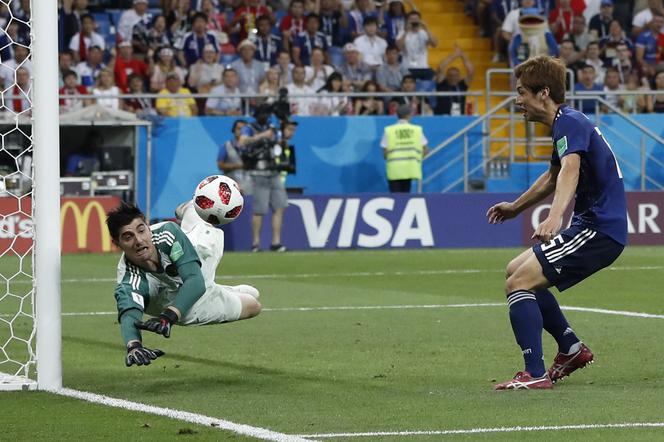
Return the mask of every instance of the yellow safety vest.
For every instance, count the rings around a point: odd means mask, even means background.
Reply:
[[[422,176],[422,169],[421,165],[424,145],[421,143],[423,135],[422,127],[408,123],[401,122],[385,128],[385,132],[387,144],[386,152],[387,170],[387,180],[416,179],[421,180]]]

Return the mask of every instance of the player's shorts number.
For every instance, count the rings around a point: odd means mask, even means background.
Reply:
[[[541,244],[541,249],[543,252],[556,247],[560,245],[564,242],[562,235],[559,234],[548,242],[546,243]]]

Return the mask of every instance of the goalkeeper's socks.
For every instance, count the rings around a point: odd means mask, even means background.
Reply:
[[[563,314],[555,297],[548,289],[534,291],[543,320],[543,326],[546,331],[552,335],[558,344],[559,352],[569,354],[572,346],[580,341],[571,328],[568,322]]]
[[[543,359],[542,340],[541,336],[543,327],[543,319],[535,295],[532,291],[524,290],[517,290],[507,295],[507,299],[511,324],[517,343],[521,348],[525,363],[525,370],[529,372],[533,377],[542,377],[546,372]]]

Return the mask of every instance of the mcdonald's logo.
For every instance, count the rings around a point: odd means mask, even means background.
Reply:
[[[60,216],[63,252],[67,253],[84,251],[91,252],[108,252],[112,251],[111,239],[105,224],[106,215],[108,211],[116,206],[119,202],[119,198],[86,198],[66,199],[62,198]],[[96,224],[98,229],[93,228]],[[93,213],[97,216],[92,217]]]

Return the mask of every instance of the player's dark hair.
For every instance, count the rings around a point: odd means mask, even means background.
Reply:
[[[565,102],[566,72],[566,65],[559,59],[544,55],[529,59],[515,68],[514,74],[516,78],[521,80],[521,85],[527,90],[534,94],[546,88],[549,88],[549,95],[555,104],[561,104]]]
[[[121,228],[131,223],[135,218],[140,218],[145,222],[145,216],[139,208],[133,204],[122,201],[119,206],[109,212],[107,216],[106,223],[108,230],[113,241],[117,243],[119,239],[119,235]]]

